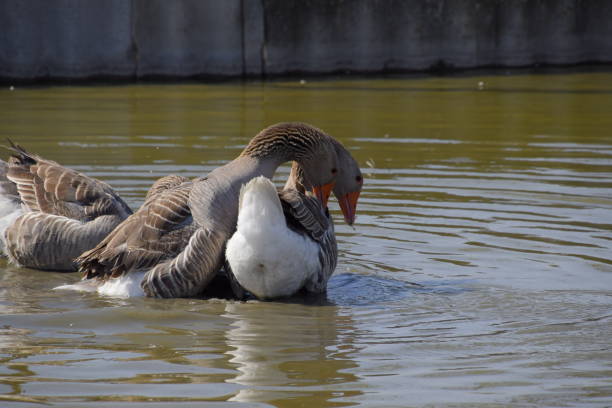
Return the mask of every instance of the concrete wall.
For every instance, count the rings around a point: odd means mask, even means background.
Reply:
[[[608,0],[90,0],[0,0],[0,78],[7,80],[22,80],[105,77],[145,78],[156,77],[254,76],[293,73],[372,72],[424,70],[437,67],[521,66],[537,64],[574,64],[584,62],[612,62],[612,1]]]

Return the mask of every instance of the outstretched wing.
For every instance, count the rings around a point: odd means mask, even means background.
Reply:
[[[9,159],[6,178],[15,184],[21,201],[32,211],[63,216],[83,221],[91,220],[101,215],[120,214],[126,216],[131,214],[131,210],[112,189],[109,185],[103,182],[89,177],[72,169],[64,167],[53,161],[44,159],[39,156],[29,153],[21,147],[11,142],[13,154]]]

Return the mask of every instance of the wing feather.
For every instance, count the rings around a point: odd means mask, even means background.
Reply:
[[[306,283],[307,290],[316,293],[324,292],[327,286],[327,282],[335,269],[337,264],[337,243],[335,237],[333,222],[329,216],[327,209],[323,209],[322,205],[316,198],[308,196],[294,189],[286,189],[279,191],[279,195],[287,223],[287,225],[297,231],[308,235],[319,244],[319,253],[318,255],[320,267],[317,274],[313,279]]]
[[[191,296],[201,293],[214,276],[223,261],[223,249],[226,239],[224,234],[206,229],[200,228],[193,233],[184,249],[175,257],[159,264],[146,274],[141,284],[144,291],[148,296],[169,298]]]
[[[30,153],[16,144],[12,144],[13,155],[9,158],[6,178],[14,183],[21,200],[29,210],[67,217],[83,221],[87,221],[102,215],[108,215],[117,214],[125,217],[131,213],[130,209],[108,184],[89,177],[72,169],[67,168],[55,162]]]
[[[284,189],[279,192],[279,195],[285,216],[288,221],[290,227],[296,227],[300,228],[314,240],[320,242],[327,231],[330,227],[331,222],[321,204],[316,198],[308,196],[294,189]]]
[[[124,221],[93,249],[82,254],[76,261],[79,265],[79,270],[84,273],[86,278],[117,276],[139,269],[151,267],[166,259],[174,257],[185,247],[196,228],[191,217],[191,212],[187,203],[192,182],[188,181],[172,188],[162,189],[150,196],[148,201],[137,211]]]
[[[172,189],[184,183],[189,181],[189,179],[185,177],[178,175],[168,175],[157,180],[151,187],[147,193],[145,199],[145,203],[149,201],[149,199],[164,191]]]
[[[115,216],[101,216],[90,222],[84,223],[78,220],[56,215],[39,212],[27,212],[16,219],[14,223],[8,226],[5,232],[6,254],[13,263],[27,267],[45,270],[75,271],[75,266],[73,259],[84,251],[93,247],[119,223],[119,218]]]

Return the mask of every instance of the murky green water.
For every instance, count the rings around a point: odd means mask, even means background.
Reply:
[[[200,300],[111,299],[92,294],[57,292],[52,287],[79,279],[75,274],[44,273],[0,264],[0,405],[15,408],[48,404],[65,407],[158,407],[225,406],[325,407],[358,405],[374,407],[442,406],[591,407],[612,406],[612,73],[569,74],[443,78],[250,83],[243,84],[82,87],[0,90],[0,137],[10,137],[33,151],[109,182],[136,208],[153,180],[167,173],[198,176],[234,157],[255,132],[276,121],[301,120],[319,126],[344,142],[363,166],[367,176],[355,230],[342,224],[334,202],[341,258],[326,301],[319,304],[206,301]]]

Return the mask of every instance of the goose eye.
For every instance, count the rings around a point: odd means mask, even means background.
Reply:
[[[359,183],[363,182],[362,181],[362,176],[356,176],[356,181]]]
[[[336,174],[337,173],[337,169],[336,168],[332,168],[331,171],[332,174]]]

